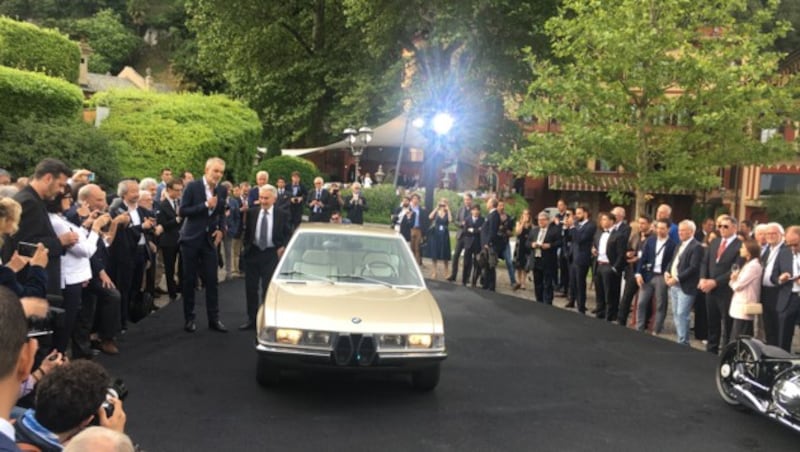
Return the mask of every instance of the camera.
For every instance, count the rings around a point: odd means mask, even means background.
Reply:
[[[114,412],[114,406],[110,399],[115,398],[124,401],[128,394],[128,390],[127,387],[122,379],[117,378],[112,381],[111,386],[107,389],[106,400],[101,406],[105,411],[107,417],[111,417]]]
[[[28,326],[27,338],[31,338],[49,335],[59,328],[59,326],[63,326],[65,317],[65,312],[63,309],[55,307],[49,307],[47,315],[45,317],[33,316],[27,318]]]

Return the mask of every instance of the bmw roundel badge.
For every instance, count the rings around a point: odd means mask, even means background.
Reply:
[[[362,321],[362,319],[358,317],[353,317],[351,320],[352,323],[356,324],[360,324]]]

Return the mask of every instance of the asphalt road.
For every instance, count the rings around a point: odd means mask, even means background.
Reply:
[[[181,305],[173,303],[131,328],[121,344],[120,356],[100,358],[112,373],[126,380],[130,393],[125,402],[129,434],[147,451],[379,450],[384,451],[766,451],[797,450],[798,434],[759,416],[731,409],[718,398],[713,379],[716,359],[711,355],[564,310],[447,283],[429,282],[444,314],[449,358],[443,363],[441,381],[434,393],[416,394],[404,378],[332,376],[327,374],[290,376],[277,389],[265,390],[256,385],[253,334],[234,330],[244,317],[244,292],[242,279],[220,285],[222,319],[233,331],[224,335],[207,330],[200,305],[197,334],[183,333]]]

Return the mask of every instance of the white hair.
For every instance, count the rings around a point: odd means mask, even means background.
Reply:
[[[140,197],[140,201],[144,198],[154,199],[151,193],[149,191],[145,190],[140,190],[139,195]]]
[[[108,428],[96,426],[92,426],[83,430],[72,438],[67,444],[63,450],[65,452],[134,452],[134,447],[130,438],[123,433]]]
[[[138,190],[138,184],[135,180],[129,179],[125,179],[127,180],[123,180],[118,183],[117,195],[120,197],[124,197],[127,193],[129,189],[129,184],[135,184]]]
[[[263,170],[257,172],[256,177],[257,178],[261,176],[265,176],[269,181],[269,174],[267,171]]]
[[[785,231],[783,227],[780,223],[775,222],[771,222],[766,225],[767,226],[771,228],[774,227],[778,229],[779,232],[782,237],[785,235]]]
[[[679,226],[682,225],[689,227],[693,234],[697,229],[695,222],[691,220],[684,220],[679,223]]]
[[[754,232],[764,231],[765,233],[768,228],[768,224],[764,223],[760,223],[754,228]]]
[[[218,157],[212,157],[207,160],[205,165],[205,169],[208,169],[212,164],[217,163],[223,165],[221,166],[225,166],[225,161],[222,159]]]
[[[266,184],[259,187],[259,193],[264,192],[271,192],[274,196],[277,192],[277,191],[276,187],[270,184]]]

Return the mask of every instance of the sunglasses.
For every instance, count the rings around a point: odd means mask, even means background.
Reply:
[[[720,224],[718,224],[717,227],[719,229],[726,229],[730,228],[730,225]]]

